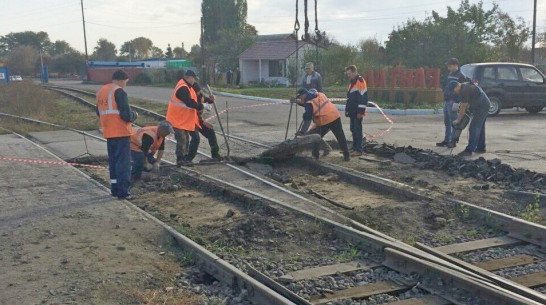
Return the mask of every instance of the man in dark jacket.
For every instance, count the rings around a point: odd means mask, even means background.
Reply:
[[[302,88],[307,89],[307,90],[314,89],[318,91],[319,92],[323,92],[322,83],[322,78],[320,74],[314,70],[314,64],[311,62],[307,63],[306,62],[305,69],[306,75],[304,75],[302,83]]]
[[[456,146],[456,144],[453,140],[453,129],[452,122],[456,117],[456,113],[453,112],[453,106],[456,102],[457,98],[453,93],[448,90],[448,86],[451,81],[456,81],[462,84],[466,79],[459,69],[459,63],[457,58],[450,58],[446,63],[448,69],[450,73],[448,74],[444,88],[444,106],[443,111],[444,115],[445,135],[443,142],[436,143],[436,146],[452,148]]]
[[[211,153],[212,158],[218,161],[223,160],[219,153],[219,147],[216,135],[214,128],[212,124],[204,120],[202,116],[203,110],[199,111],[199,124],[201,127],[199,130],[201,134],[207,138],[210,147]],[[201,88],[198,82],[195,82],[192,86],[197,94],[199,103],[205,103],[210,104],[214,103],[214,96],[205,97]]]
[[[448,84],[447,91],[457,96],[460,102],[460,106],[457,118],[453,121],[453,125],[458,125],[465,114],[468,107],[472,113],[472,119],[469,128],[469,141],[467,147],[458,156],[471,156],[473,152],[482,153],[486,153],[485,134],[485,124],[490,105],[490,101],[488,97],[480,87],[472,83],[464,83],[462,84],[456,81],[452,81]]]
[[[351,65],[346,68],[346,72],[350,82],[347,94],[347,100],[345,110],[345,116],[350,118],[350,128],[352,133],[353,141],[351,156],[356,157],[362,155],[363,151],[363,137],[362,122],[366,112],[366,108],[368,100],[366,81],[358,73],[356,65]]]

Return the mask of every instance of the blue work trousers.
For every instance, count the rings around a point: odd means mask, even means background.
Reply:
[[[362,127],[363,118],[358,118],[355,114],[354,116],[350,116],[350,130],[352,134],[353,142],[352,149],[358,152],[362,153],[363,151],[363,125]]]
[[[452,125],[452,123],[457,117],[456,113],[454,113],[452,109],[453,107],[454,102],[453,100],[449,100],[444,102],[444,106],[443,111],[444,117],[445,133],[444,142],[451,142],[453,141],[453,137],[454,129]]]
[[[467,146],[465,150],[473,152],[477,150],[486,150],[485,137],[485,124],[488,113],[489,107],[489,103],[481,105],[478,109],[472,110],[473,114],[473,117],[469,127],[469,141]]]
[[[130,195],[129,193],[130,181],[131,162],[130,145],[130,137],[120,137],[118,138],[111,138],[107,139],[107,150],[108,154],[111,191],[112,195],[120,198],[124,198]]]
[[[133,179],[137,179],[141,178],[142,173],[144,166],[144,153],[140,151],[137,151],[131,150],[131,178]],[[153,165],[156,161],[152,154],[148,154],[147,159],[148,163]]]

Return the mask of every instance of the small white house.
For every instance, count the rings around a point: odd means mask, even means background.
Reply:
[[[295,62],[297,50],[299,58],[299,66],[301,69],[305,51],[315,46],[299,40],[297,44],[294,34],[280,34],[278,35],[262,35],[258,36],[256,42],[239,55],[239,64],[241,75],[241,83],[246,84],[250,82],[257,83],[262,82],[273,83],[277,83],[289,86],[288,71],[289,64]]]

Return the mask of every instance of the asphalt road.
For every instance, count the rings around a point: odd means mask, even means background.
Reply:
[[[539,172],[546,173],[546,110],[533,116],[524,111],[503,111],[499,116],[488,118],[486,125],[486,133],[487,153],[479,155],[475,154],[472,158],[482,156],[487,159],[500,158],[503,162],[516,167],[521,167]],[[250,100],[219,96],[216,103],[219,111],[225,110],[227,101],[229,108],[237,108],[229,110],[229,121],[226,114],[222,114],[221,118],[225,128],[229,127],[229,133],[266,143],[274,144],[284,140],[290,105],[278,105],[254,106],[263,103]],[[442,115],[416,115],[414,116],[390,116],[394,123],[389,133],[373,140],[404,146],[408,145],[425,149],[431,149],[441,154],[457,153],[463,150],[468,140],[468,133],[466,129],[459,144],[455,149],[436,148],[435,144],[443,139],[444,128]],[[130,86],[126,88],[129,97],[137,97],[167,104],[173,89],[150,87]],[[391,126],[381,114],[368,114],[364,119],[364,133],[375,135]],[[303,108],[299,108],[296,121],[296,111],[294,107],[288,137],[293,137],[297,124],[301,123]],[[64,81],[57,84],[97,90],[101,87],[97,85],[84,85],[78,82],[68,82]],[[351,139],[349,120],[343,117],[344,128],[347,138]],[[210,120],[217,126],[216,120]],[[330,133],[327,137],[333,137]]]

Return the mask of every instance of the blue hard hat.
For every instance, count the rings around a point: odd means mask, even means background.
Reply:
[[[296,97],[297,98],[302,95],[304,94],[308,94],[309,92],[308,90],[304,88],[300,88],[297,92]]]
[[[454,89],[459,85],[459,82],[455,81],[451,81],[448,85],[447,90],[449,91],[447,92],[453,93]]]

